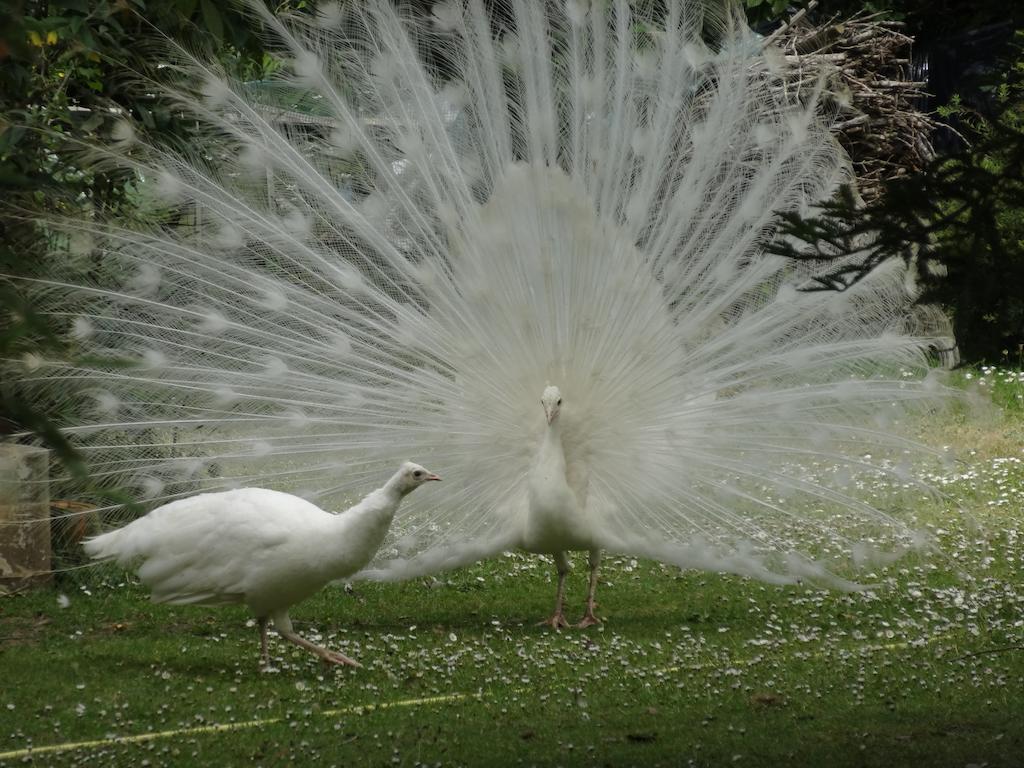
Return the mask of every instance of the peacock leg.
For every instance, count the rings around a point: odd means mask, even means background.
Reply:
[[[564,591],[566,578],[571,569],[569,559],[564,551],[555,552],[555,562],[558,575],[558,584],[556,594],[555,608],[551,617],[539,623],[539,625],[543,625],[550,626],[555,629],[570,626],[563,613]]]
[[[274,615],[274,626],[279,635],[285,639],[315,654],[328,664],[346,665],[361,667],[360,663],[340,653],[318,645],[300,636],[294,631],[290,620],[286,613]]]
[[[579,628],[584,628],[601,623],[594,613],[595,607],[595,597],[598,575],[598,570],[601,558],[601,552],[598,548],[590,551],[588,560],[590,572],[588,593],[586,607],[586,611],[582,619],[576,626]]]
[[[268,648],[268,619],[265,615],[257,618],[260,634],[260,664],[262,668],[270,667]]]

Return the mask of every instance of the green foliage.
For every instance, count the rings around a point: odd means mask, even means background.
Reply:
[[[39,435],[74,474],[81,474],[83,465],[68,442],[53,425],[65,403],[32,401],[18,382],[44,358],[74,358],[74,351],[60,327],[34,311],[25,283],[10,279],[52,276],[99,278],[102,265],[98,259],[71,260],[52,246],[52,235],[22,214],[89,215],[91,211],[119,211],[130,218],[136,209],[131,176],[113,167],[93,168],[82,159],[82,146],[106,142],[120,121],[128,118],[167,140],[190,130],[156,90],[138,87],[159,60],[151,41],[161,34],[188,47],[205,47],[219,51],[226,66],[246,77],[263,72],[269,66],[250,20],[236,4],[191,0],[145,1],[141,0],[0,0],[0,193],[4,207],[0,209],[0,359],[0,434],[23,430]]]
[[[44,320],[36,315],[30,302],[10,285],[0,283],[0,302],[5,316],[0,324],[0,359],[7,358],[8,363],[0,367],[0,434],[21,430],[26,430],[41,437],[56,454],[57,458],[77,477],[82,477],[84,470],[81,460],[68,441],[59,431],[50,415],[31,405],[14,383],[16,374],[13,370],[18,363],[30,368],[38,356],[52,351],[60,354],[64,346]],[[5,245],[0,250],[0,270],[10,261],[10,248]]]
[[[42,0],[19,2],[0,2],[2,46],[0,52],[0,184],[9,189],[40,190],[72,184],[92,192],[116,194],[116,189],[102,190],[96,179],[72,172],[78,170],[65,157],[53,156],[62,135],[85,140],[105,139],[121,116],[129,113],[155,129],[173,130],[175,117],[166,104],[131,87],[126,74],[144,76],[152,69],[152,46],[144,44],[158,32],[192,47],[201,45],[251,58],[261,56],[258,40],[246,16],[233,4],[181,0],[146,3],[142,0]]]
[[[950,376],[949,384],[970,391],[974,397],[989,400],[1009,418],[1014,420],[1019,424],[1024,425],[1024,353],[1019,353],[1013,363],[1008,367],[985,365],[959,369]]]
[[[971,131],[971,144],[953,156],[939,158],[922,174],[888,182],[883,200],[860,209],[849,190],[821,207],[820,215],[804,220],[794,215],[784,215],[782,234],[794,240],[775,242],[772,251],[791,258],[836,260],[840,265],[820,278],[817,289],[844,290],[889,258],[902,258],[915,269],[923,289],[922,303],[940,303],[950,310],[962,356],[967,361],[1007,362],[1017,360],[1024,343],[1024,275],[1024,188],[1024,56],[1019,49],[989,89],[997,108],[992,118],[969,112],[956,100],[945,108],[946,115],[956,114]]]

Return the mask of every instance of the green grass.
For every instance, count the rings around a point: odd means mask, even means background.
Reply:
[[[877,589],[854,594],[769,586],[734,577],[695,573],[628,558],[609,558],[599,593],[603,627],[555,633],[533,625],[551,609],[554,568],[539,558],[515,554],[426,582],[327,589],[292,612],[298,630],[361,660],[364,669],[325,669],[309,654],[271,638],[276,672],[257,670],[257,633],[244,610],[153,606],[142,589],[115,571],[93,571],[88,579],[62,580],[52,589],[0,599],[0,765],[23,765],[25,748],[98,740],[103,743],[34,755],[36,765],[417,765],[635,765],[1020,766],[1024,745],[1024,409],[1014,405],[1017,383],[1000,382],[1001,411],[974,421],[965,413],[926,433],[959,449],[966,462],[936,480],[949,497],[914,510],[935,531],[949,559],[906,560],[876,574]],[[570,608],[581,613],[586,569],[580,558],[570,584]],[[142,742],[115,742],[113,738],[167,732]],[[952,576],[954,565],[971,575],[967,580]],[[243,723],[229,732],[208,725]]]
[[[981,400],[992,403],[997,407],[1017,416],[1024,413],[1024,368],[1000,368],[992,366],[983,366],[979,368],[969,368],[959,369],[951,373],[951,383],[966,389],[980,396]]]

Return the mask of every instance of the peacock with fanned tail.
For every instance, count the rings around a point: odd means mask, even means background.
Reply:
[[[518,548],[554,556],[560,580],[551,626],[564,626],[563,595],[569,550],[589,551],[590,587],[583,625],[596,622],[594,595],[602,550],[781,583],[809,580],[852,589],[853,567],[924,543],[919,535],[857,487],[865,476],[891,477],[893,487],[911,486],[920,447],[901,436],[901,420],[940,399],[944,390],[928,371],[926,349],[936,340],[907,321],[914,296],[898,264],[880,269],[844,292],[809,291],[818,265],[781,260],[766,251],[779,211],[806,211],[851,180],[850,165],[829,129],[826,82],[790,90],[782,61],[730,11],[715,17],[697,0],[670,0],[658,11],[624,2],[445,2],[421,18],[378,0],[282,19],[254,5],[287,64],[272,83],[242,83],[181,50],[175,51],[176,101],[195,118],[200,145],[175,150],[122,126],[102,154],[137,173],[141,195],[163,217],[144,230],[113,218],[61,223],[70,245],[124,271],[120,286],[40,280],[40,300],[62,313],[83,352],[134,360],[135,366],[45,364],[35,378],[87,405],[82,421],[63,425],[83,449],[95,475],[154,505],[191,493],[257,484],[301,495],[331,509],[358,495],[397,459],[414,455],[447,476],[444,488],[406,503],[367,578],[398,579],[433,573]],[[300,115],[280,105],[299,101],[316,108]]]

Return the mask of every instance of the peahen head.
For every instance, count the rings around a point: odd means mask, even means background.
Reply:
[[[548,425],[553,424],[559,415],[562,402],[562,396],[557,386],[549,385],[545,389],[542,395],[541,400],[545,413]]]
[[[422,466],[412,462],[404,462],[399,469],[394,479],[398,489],[402,495],[406,495],[424,483],[430,481],[440,481],[441,478],[427,470]]]

